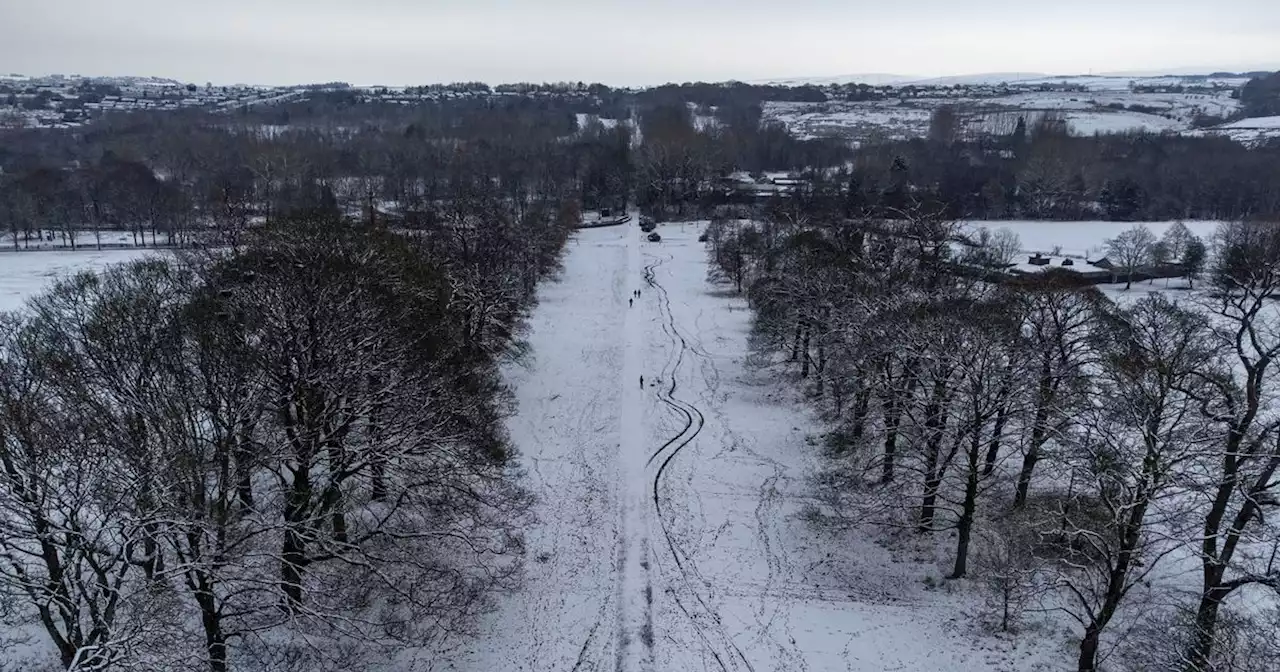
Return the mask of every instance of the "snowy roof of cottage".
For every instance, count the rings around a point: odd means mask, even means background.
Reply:
[[[1037,273],[1056,268],[1062,268],[1084,274],[1097,273],[1110,273],[1108,269],[1090,264],[1084,259],[1072,257],[1037,255],[1041,258],[1050,260],[1047,264],[1034,264],[1029,262],[1029,258],[1036,255],[1025,254],[1020,256],[1020,262],[1009,267],[1009,271],[1015,273]],[[1070,259],[1072,263],[1064,266],[1063,262]]]

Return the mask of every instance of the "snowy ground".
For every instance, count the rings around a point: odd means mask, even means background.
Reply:
[[[824,103],[768,102],[763,106],[764,118],[784,123],[793,134],[802,138],[837,137],[860,141],[882,138],[922,137],[927,134],[931,113],[943,105],[954,106],[963,125],[972,131],[1009,132],[1013,129],[1003,118],[1020,115],[1031,117],[1051,113],[1064,117],[1072,134],[1118,133],[1138,130],[1155,133],[1169,132],[1202,134],[1192,130],[1192,122],[1200,115],[1227,117],[1239,108],[1239,102],[1231,97],[1230,91],[1181,93],[1142,93],[1105,88],[1079,92],[1053,91],[1021,91],[998,96],[954,95],[930,95],[875,101],[833,101]],[[1238,128],[1236,134],[1223,133],[1229,137],[1243,136]],[[1004,124],[1007,128],[991,128],[993,123]]]
[[[1018,236],[1022,249],[1028,253],[1053,254],[1057,248],[1060,256],[1085,257],[1094,260],[1106,255],[1106,241],[1135,226],[1145,226],[1158,238],[1176,222],[1170,221],[1144,222],[1000,220],[984,221],[974,220],[966,223],[971,226],[982,227],[992,230],[1008,229]],[[1188,220],[1183,222],[1191,233],[1199,237],[1208,245],[1220,222],[1203,220]]]
[[[1209,135],[1225,137],[1247,145],[1261,144],[1273,139],[1280,138],[1280,116],[1247,118],[1197,131],[1192,134],[1199,135]]]
[[[77,235],[75,249],[121,248],[166,246],[167,238],[165,234],[153,235],[149,230],[141,238],[130,231],[108,230],[95,233],[86,226]],[[16,236],[17,240],[16,251],[14,241],[15,235],[10,232],[0,233],[0,254],[17,251],[42,250],[72,250],[72,245],[59,231],[51,230],[34,231],[31,236],[20,233]]]
[[[585,113],[578,113],[576,116],[577,127],[580,131],[592,123],[599,122],[603,128],[608,129],[615,128],[619,123],[628,124],[629,120],[622,120],[600,117],[598,115]]]
[[[581,230],[570,244],[562,279],[544,286],[531,326],[532,360],[508,373],[520,406],[509,427],[539,500],[536,512],[541,521],[528,534],[530,563],[524,588],[499,598],[498,609],[484,622],[482,635],[438,667],[457,671],[526,670],[567,672],[580,670],[764,672],[774,670],[956,671],[1056,669],[1045,661],[1071,659],[1057,644],[977,636],[968,625],[976,598],[962,587],[955,593],[927,590],[922,579],[941,574],[934,565],[897,561],[861,533],[820,530],[803,521],[819,459],[808,439],[820,430],[798,401],[788,398],[776,379],[746,366],[750,314],[743,301],[707,283],[700,223],[662,225],[662,244],[642,243],[637,227]],[[628,307],[634,289],[642,295]]]
[[[155,252],[139,249],[108,249],[110,250],[79,251],[59,250],[0,253],[0,311],[11,311],[20,308],[25,298],[45,288],[58,277],[84,270],[100,270],[112,264],[127,262]]]

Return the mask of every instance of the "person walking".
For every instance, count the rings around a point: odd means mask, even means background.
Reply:
[[[634,298],[630,298],[632,299],[629,299],[629,307],[633,306],[634,300]]]
[[[639,380],[640,388],[643,389],[644,387],[644,378],[642,374],[639,378]]]

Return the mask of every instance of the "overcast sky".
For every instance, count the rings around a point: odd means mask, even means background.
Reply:
[[[357,84],[410,84],[470,80],[491,82],[584,80],[623,85],[875,73],[932,76],[994,72],[1040,72],[1056,74],[1204,67],[1217,69],[1280,68],[1280,0],[961,0],[233,0],[0,0],[0,72],[155,75],[195,82],[277,84],[341,80]]]

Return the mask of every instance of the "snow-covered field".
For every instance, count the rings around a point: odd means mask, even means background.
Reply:
[[[58,277],[86,270],[99,271],[112,264],[125,263],[155,252],[149,250],[133,249],[110,249],[106,250],[82,250],[78,251],[62,250],[19,252],[0,252],[0,311],[12,311],[20,308],[24,299],[44,289]]]
[[[576,114],[576,122],[579,130],[586,128],[590,123],[598,122],[604,129],[610,129],[614,128],[620,123],[629,124],[629,120],[621,120],[603,117],[594,114],[582,113]]]
[[[792,135],[805,139],[824,137],[838,137],[861,141],[880,139],[902,139],[923,136],[927,133],[931,111],[901,104],[897,101],[875,101],[863,103],[830,102],[826,103],[766,102],[763,107],[763,119],[783,123]]]
[[[1050,112],[1062,116],[1073,134],[1118,133],[1137,130],[1152,132],[1192,132],[1192,123],[1199,115],[1226,116],[1239,109],[1239,102],[1231,98],[1230,91],[1181,93],[1142,93],[1125,90],[1102,89],[1079,92],[1049,91],[1022,91],[1006,95],[977,97],[931,95],[875,101],[835,101],[822,103],[769,102],[764,105],[764,118],[784,123],[793,134],[801,138],[838,137],[859,141],[882,137],[897,138],[920,137],[927,134],[931,112],[944,105],[954,106],[966,127],[978,129],[988,126],[991,118],[1009,114],[1033,116]]]
[[[985,228],[994,231],[1004,228],[1018,235],[1022,250],[1028,253],[1054,254],[1057,249],[1057,255],[1095,259],[1105,255],[1106,241],[1116,236],[1125,230],[1139,225],[1147,227],[1157,238],[1176,222],[1171,221],[1147,222],[998,220],[965,222],[968,226]],[[1207,244],[1221,222],[1187,220],[1183,222],[1191,233],[1199,237]]]
[[[1013,72],[997,72],[928,78],[896,74],[875,73],[765,80],[757,83],[791,86],[861,83],[870,85],[961,86],[1004,85],[1027,86],[1050,85],[1072,85],[1085,87],[1091,91],[1126,91],[1132,86],[1213,86],[1236,88],[1246,83],[1249,77],[1215,77],[1191,74],[1177,75],[1132,74],[1118,73],[1095,75],[1052,75],[1041,73]]]
[[[895,559],[863,533],[818,529],[800,517],[812,499],[819,450],[808,441],[820,429],[799,401],[780,391],[775,378],[746,366],[750,313],[743,301],[708,283],[700,223],[661,225],[662,244],[643,243],[635,226],[578,231],[569,247],[562,279],[544,286],[531,325],[532,360],[507,372],[520,406],[509,427],[538,497],[538,525],[529,531],[529,572],[523,588],[501,597],[477,639],[449,656],[448,670],[620,670],[685,671],[900,670],[906,672],[1056,669],[1049,661],[1070,659],[1055,640],[997,639],[971,631],[969,616],[979,598],[967,592],[928,591],[923,579],[941,575],[936,566]]]
[[[1225,137],[1247,145],[1259,144],[1272,139],[1280,138],[1280,115],[1270,117],[1260,117],[1243,119],[1221,125],[1195,131],[1195,135],[1211,135]]]
[[[81,230],[76,237],[75,243],[77,249],[95,249],[100,246],[114,247],[144,247],[158,243],[163,245],[166,239],[164,234],[154,237],[148,231],[142,238],[130,231],[120,231],[114,230],[102,231],[95,235],[92,231]],[[44,230],[32,233],[29,237],[21,233],[16,236],[17,242],[16,247],[22,250],[72,250],[71,243],[59,231]],[[9,231],[0,235],[0,253],[11,251],[15,248],[15,235]]]

